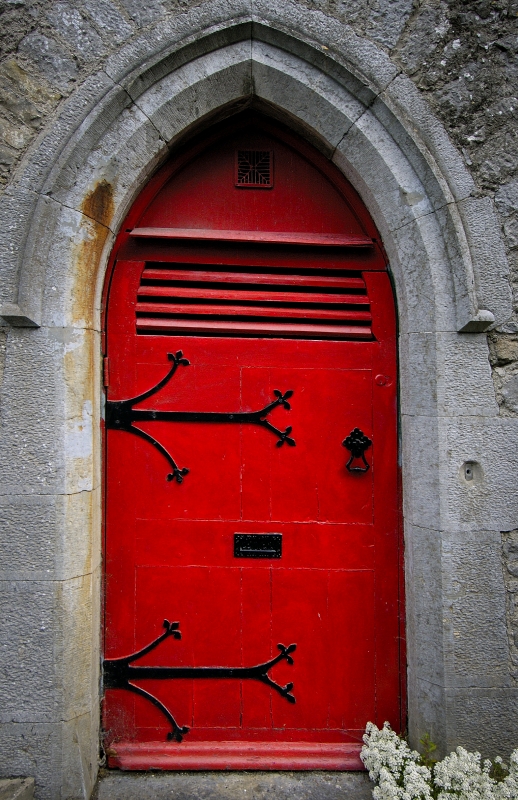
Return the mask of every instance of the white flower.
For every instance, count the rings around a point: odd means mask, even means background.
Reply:
[[[431,773],[428,768],[417,763],[422,759],[416,751],[411,751],[406,742],[399,737],[391,730],[390,725],[386,722],[381,730],[372,723],[368,723],[366,733],[363,738],[364,744],[360,756],[367,769],[372,780],[379,783],[373,791],[374,800],[432,800],[431,785]]]
[[[508,776],[503,780],[498,782],[490,776],[492,765],[488,759],[482,762],[480,752],[471,753],[460,747],[435,765],[433,771],[423,765],[420,754],[410,749],[407,743],[393,732],[386,721],[382,729],[369,722],[363,737],[364,744],[360,756],[368,771],[371,779],[378,784],[373,791],[373,800],[431,800],[435,797],[439,800],[518,800],[518,749],[511,754]],[[494,762],[507,769],[501,758],[497,757]]]
[[[463,800],[495,800],[494,788],[498,784],[488,775],[492,763],[486,760],[482,766],[480,752],[470,753],[460,746],[455,751],[435,765],[434,776],[435,785],[446,791],[441,791],[438,796],[438,800],[449,800],[454,797]]]
[[[509,774],[502,782],[498,783],[495,792],[495,798],[498,800],[517,800],[518,796],[518,749],[513,751],[510,757]]]

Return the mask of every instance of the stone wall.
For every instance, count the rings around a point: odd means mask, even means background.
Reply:
[[[385,49],[398,69],[410,77],[429,102],[461,152],[481,195],[495,199],[509,256],[515,304],[518,288],[518,0],[324,0],[318,3],[307,0],[302,4],[338,19]],[[147,26],[204,3],[175,0],[94,0],[58,2],[51,0],[1,0],[0,77],[0,183],[5,188],[34,138],[58,116],[62,101],[90,75],[103,67],[103,61]],[[518,414],[518,322],[514,316],[490,335],[496,397],[505,416]]]

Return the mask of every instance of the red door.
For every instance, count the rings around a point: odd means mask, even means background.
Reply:
[[[131,210],[118,241],[107,299],[107,345],[104,726],[109,765],[135,769],[164,768],[348,769],[361,767],[358,757],[365,722],[389,720],[398,730],[401,716],[395,324],[393,300],[385,263],[372,222],[351,187],[322,160],[288,135],[250,118],[196,145],[157,175]]]

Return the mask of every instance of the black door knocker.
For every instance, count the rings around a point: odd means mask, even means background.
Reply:
[[[368,471],[370,467],[365,457],[365,452],[372,444],[372,440],[365,435],[361,429],[355,428],[351,432],[347,438],[343,440],[342,445],[348,449],[351,453],[349,460],[346,465],[348,472],[357,472],[364,473]],[[351,466],[356,459],[362,459],[364,466]]]

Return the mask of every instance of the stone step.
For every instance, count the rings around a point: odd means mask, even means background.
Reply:
[[[34,778],[7,778],[5,779],[0,779],[0,800],[34,800]]]
[[[221,772],[130,773],[112,770],[102,770],[92,800],[371,800],[373,786],[366,773],[352,772],[241,772],[237,773]]]

